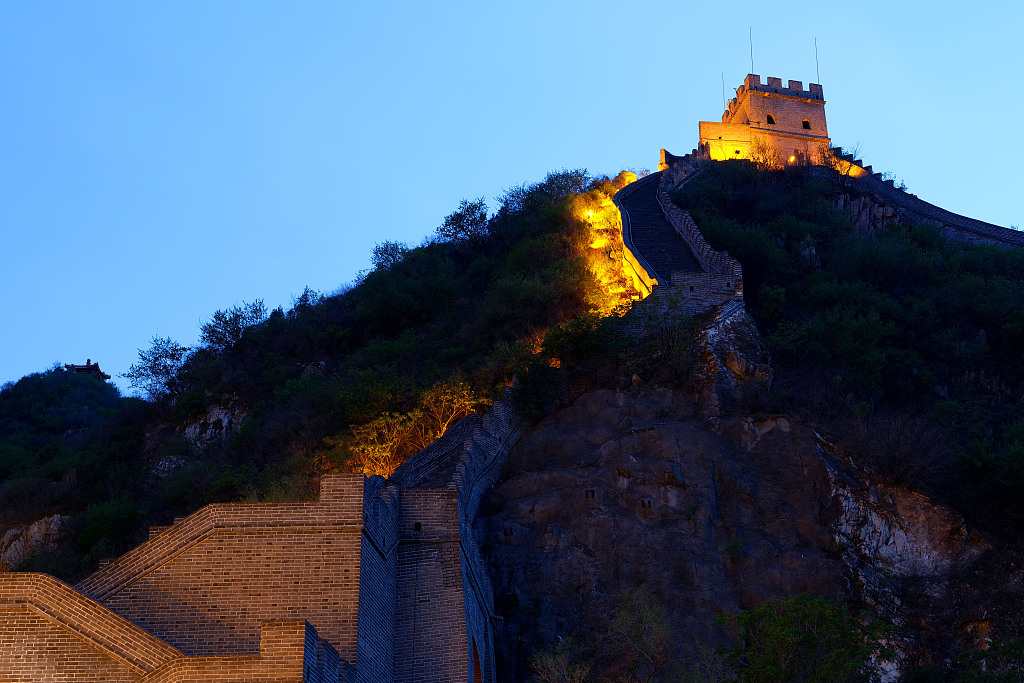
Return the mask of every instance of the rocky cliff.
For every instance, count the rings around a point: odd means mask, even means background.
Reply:
[[[997,622],[1014,620],[1022,581],[1017,559],[968,529],[959,515],[916,492],[883,484],[795,416],[743,411],[742,393],[749,382],[763,390],[772,377],[752,322],[741,314],[699,332],[701,361],[693,382],[677,386],[638,382],[624,389],[594,389],[538,423],[512,451],[502,481],[485,497],[475,526],[495,588],[497,614],[503,618],[495,634],[496,657],[507,679],[523,679],[531,653],[574,635],[578,641],[602,637],[613,612],[615,597],[641,585],[668,608],[675,630],[708,645],[722,642],[725,634],[712,623],[715,616],[801,591],[824,595],[852,607],[865,607],[897,627],[896,660],[882,670],[889,681],[903,665],[944,660],[957,648],[982,646]]]

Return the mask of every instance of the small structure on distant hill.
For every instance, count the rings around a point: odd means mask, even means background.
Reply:
[[[65,371],[89,375],[105,381],[111,379],[111,375],[101,372],[98,362],[93,364],[88,358],[86,364],[82,365],[70,364],[64,364]]]
[[[768,162],[772,165],[790,165],[814,163],[819,150],[828,150],[830,146],[824,108],[825,103],[821,84],[810,83],[805,91],[801,81],[788,80],[788,87],[783,87],[781,79],[769,76],[767,84],[761,84],[759,75],[748,74],[736,92],[736,97],[730,100],[720,122],[699,121],[699,154],[713,160],[742,159]]]

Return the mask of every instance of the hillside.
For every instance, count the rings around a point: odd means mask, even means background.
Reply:
[[[471,413],[482,413],[505,394],[532,426],[512,452],[499,482],[484,499],[474,529],[490,575],[500,625],[494,635],[499,679],[524,680],[542,662],[588,667],[594,677],[651,674],[654,680],[707,680],[726,664],[712,652],[743,633],[716,616],[747,613],[804,592],[824,596],[838,609],[869,614],[891,626],[888,657],[912,680],[972,680],[1016,665],[1012,648],[1024,638],[1021,580],[1024,521],[1018,502],[1024,487],[1024,357],[1024,250],[948,240],[934,225],[851,221],[856,190],[835,177],[808,169],[762,170],[747,162],[709,163],[670,196],[693,219],[710,246],[739,259],[747,313],[725,306],[691,317],[632,302],[643,295],[630,275],[613,195],[636,177],[596,178],[566,170],[506,193],[492,217],[480,201],[464,201],[420,247],[383,242],[374,251],[374,268],[350,287],[328,296],[307,290],[289,310],[265,311],[260,301],[213,313],[194,348],[155,337],[131,375],[148,400],[121,397],[103,381],[52,369],[4,386],[0,394],[0,512],[7,568],[46,572],[73,582],[145,539],[149,525],[166,525],[208,503],[313,500],[323,474],[353,471],[386,476]],[[637,643],[629,630],[654,625],[668,667],[622,669]],[[999,663],[957,659],[992,642],[1011,648]],[[647,624],[629,624],[624,614],[653,614]]]

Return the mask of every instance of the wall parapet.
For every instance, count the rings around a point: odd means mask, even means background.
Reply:
[[[230,530],[243,530],[254,533],[265,532],[279,532],[291,529],[312,531],[325,529],[348,530],[358,534],[363,528],[364,475],[360,473],[325,476],[321,486],[328,500],[320,502],[298,503],[210,504],[170,526],[120,557],[113,560],[77,584],[76,589],[97,600],[103,600],[116,593],[218,532]]]
[[[629,184],[613,196],[613,202],[619,210],[619,226],[625,248],[623,252],[625,262],[628,267],[636,288],[641,292],[641,297],[645,297],[650,294],[654,286],[659,284],[655,271],[643,257],[632,241],[632,228],[629,217],[628,212],[623,210],[621,201],[637,190],[638,184],[646,179],[642,178]]]
[[[139,673],[150,671],[173,659],[185,656],[181,651],[66,584],[46,574],[27,572],[0,572],[0,609],[23,606],[34,611],[71,632],[97,649]]]
[[[803,87],[802,81],[789,80],[785,88],[782,84],[782,79],[775,77],[768,77],[766,84],[762,84],[758,74],[748,74],[745,78],[743,84],[737,89],[736,97],[730,100],[722,119],[724,123],[736,111],[744,95],[751,91],[817,101],[824,105],[823,90],[821,84],[809,83],[806,91]]]
[[[683,240],[687,243],[704,272],[724,275],[737,282],[742,281],[742,269],[738,260],[723,252],[713,249],[707,242],[689,213],[674,204],[669,195],[669,190],[678,188],[692,178],[697,176],[701,171],[688,157],[684,157],[661,174],[657,195],[659,204],[666,218]]]

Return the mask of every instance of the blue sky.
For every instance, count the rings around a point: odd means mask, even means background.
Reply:
[[[865,161],[904,180],[912,193],[948,209],[1006,226],[1024,224],[1018,195],[1023,134],[1014,117],[1024,98],[1018,83],[1024,7],[1021,3],[697,3],[517,2],[182,2],[9,2],[0,7],[0,315],[0,383],[59,363],[96,360],[117,382],[155,333],[190,345],[213,311],[256,299],[287,308],[306,285],[329,294],[367,267],[373,244],[390,239],[419,244],[463,198],[486,197],[493,209],[503,190],[562,168],[585,168],[595,175],[656,166],[659,147],[681,154],[695,146],[698,120],[720,120],[723,76],[730,93],[750,70],[749,28],[752,32],[755,74],[815,82],[815,37],[830,133],[836,144],[861,147]]]

